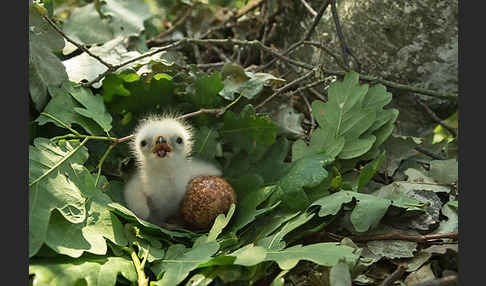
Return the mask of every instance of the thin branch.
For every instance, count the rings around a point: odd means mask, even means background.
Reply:
[[[350,70],[348,58],[348,48],[344,38],[344,35],[340,24],[336,6],[335,0],[331,0],[331,7],[332,15],[336,30],[338,37],[340,43],[343,61],[344,65],[346,66],[346,70],[349,71]]]
[[[441,156],[431,152],[419,146],[416,146],[414,149],[418,152],[419,152],[428,156],[434,159],[439,160],[443,160],[447,159]]]
[[[328,0],[324,2],[319,11],[314,19],[313,23],[303,38],[303,39],[287,48],[281,55],[284,56],[288,54],[295,49],[300,46],[306,41],[307,41],[311,38],[312,34],[317,26],[323,15],[330,3],[330,0]],[[272,59],[271,61],[264,65],[255,70],[257,71],[261,71],[270,67],[277,59]]]
[[[408,265],[404,264],[400,264],[395,271],[384,280],[382,282],[380,285],[381,286],[390,286],[396,281],[402,277],[402,276],[408,268]]]
[[[321,19],[323,15],[330,3],[330,0],[328,0],[324,2],[319,11],[315,17],[312,25],[304,37],[301,41],[301,42],[308,41],[311,37],[314,31]]]
[[[225,45],[232,44],[230,45],[253,46],[257,46],[267,52],[272,54],[280,59],[285,61],[291,64],[305,69],[310,70],[314,68],[312,65],[284,56],[284,54],[276,51],[272,48],[265,45],[257,40],[252,40],[250,41],[234,39],[230,38],[226,39],[203,39],[186,38],[179,40],[186,43],[203,44],[218,44]]]
[[[292,96],[297,93],[303,91],[307,89],[312,89],[312,88],[317,86],[326,82],[325,78],[321,80],[315,81],[311,83],[304,86],[300,87],[295,90],[288,93],[289,98],[291,96]],[[317,97],[325,102],[327,102],[328,101],[324,98],[320,94],[315,96],[317,96]]]
[[[352,240],[356,242],[362,242],[380,240],[401,240],[412,241],[420,243],[424,243],[433,240],[446,238],[453,239],[458,239],[458,232],[449,233],[443,234],[416,235],[412,235],[404,234],[396,232],[392,232],[392,233],[376,235],[366,236],[354,236],[348,237]],[[341,239],[345,237],[340,235],[334,234],[331,235]]]
[[[374,76],[359,74],[360,80],[379,83],[389,87],[398,89],[405,90],[426,95],[433,97],[444,99],[457,101],[458,97],[458,93],[446,93],[428,89],[416,87],[411,86],[390,81],[381,79]],[[348,72],[344,71],[333,71],[324,69],[321,71],[325,74],[330,75],[343,76]]]
[[[110,73],[114,72],[120,68],[124,66],[129,64],[147,57],[149,57],[161,52],[178,46],[182,44],[184,39],[180,40],[172,43],[160,48],[148,53],[144,54],[140,56],[126,61],[120,64],[114,66],[113,65],[111,69],[108,69],[104,72],[91,81],[83,84],[83,86],[88,87],[92,86],[95,83],[99,81],[104,78],[104,77]]]
[[[98,56],[89,51],[87,48],[68,37],[63,31],[59,29],[55,23],[46,16],[42,16],[45,21],[59,34],[65,39],[69,42],[76,46],[76,47],[89,55],[97,60],[108,68],[108,70],[112,70],[113,69],[113,65],[109,63],[106,62]]]
[[[418,104],[421,105],[426,112],[432,119],[432,120],[438,124],[439,124],[449,131],[453,136],[453,137],[457,137],[457,131],[451,126],[444,121],[439,118],[436,114],[428,105],[423,102],[417,97],[415,99]]]
[[[314,70],[310,70],[312,71],[309,71],[305,74],[280,88],[275,91],[272,95],[268,97],[263,101],[255,107],[255,109],[259,109],[260,108],[275,97],[283,92],[287,90],[291,87],[300,82],[314,75]]]
[[[200,69],[206,68],[210,68],[223,66],[226,62],[218,62],[214,63],[199,64],[195,65]]]
[[[146,43],[147,45],[156,44],[160,42],[160,40],[173,33],[176,29],[180,27],[191,14],[194,8],[198,3],[199,2],[195,2],[187,8],[187,9],[183,16],[176,20],[173,26],[167,30],[163,31],[156,36],[151,39],[147,40]]]
[[[257,8],[265,2],[264,0],[259,0],[259,1],[248,7],[244,7],[238,11],[239,12],[235,14],[216,27],[212,28],[211,28],[204,34],[199,38],[203,39],[206,38],[214,32],[222,29],[227,28],[227,24],[230,22],[236,21],[237,20],[243,16],[249,13]]]
[[[317,12],[304,0],[300,0],[300,1],[304,6],[312,15],[314,17],[318,16],[317,15]]]
[[[314,129],[315,125],[315,119],[312,112],[312,107],[307,98],[301,90],[300,94],[303,99],[308,110],[309,115],[311,120],[311,126],[307,135],[308,138],[310,138]]]
[[[339,59],[331,50],[320,43],[316,42],[308,41],[304,41],[304,44],[313,46],[321,49],[329,55],[335,60],[336,64],[344,70],[346,70],[346,68],[344,65]]]

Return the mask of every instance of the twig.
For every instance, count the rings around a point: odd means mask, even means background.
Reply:
[[[447,159],[439,155],[433,153],[419,146],[416,146],[414,149],[419,152],[424,154],[434,159],[439,160],[444,160]]]
[[[380,285],[381,286],[391,286],[393,283],[394,282],[401,278],[402,276],[408,268],[408,265],[404,264],[400,264],[395,271],[384,280],[382,282]]]
[[[264,0],[260,0],[251,6],[247,7],[243,7],[243,8],[239,10],[239,12],[230,17],[222,23],[216,27],[210,29],[204,34],[199,38],[203,39],[207,37],[212,34],[212,33],[221,29],[227,28],[227,23],[235,21],[241,17],[249,13],[257,8],[265,2]]]
[[[446,93],[427,89],[423,88],[415,87],[386,80],[381,79],[374,76],[366,75],[359,73],[359,79],[371,82],[377,82],[389,87],[413,92],[438,98],[457,101],[458,97],[457,93]],[[329,75],[343,76],[348,72],[344,71],[333,71],[325,69],[321,69],[323,73]]]
[[[149,57],[161,52],[178,46],[182,44],[184,39],[180,40],[172,43],[148,53],[144,54],[140,56],[126,61],[120,64],[113,66],[112,67],[112,68],[107,70],[101,74],[91,81],[83,84],[83,86],[88,87],[93,86],[91,85],[99,81],[103,78],[110,73],[114,72],[120,68],[124,66],[129,64],[147,57]]]
[[[227,62],[218,62],[214,63],[199,64],[195,65],[200,69],[207,68],[218,67],[222,66]]]
[[[330,0],[328,0],[324,2],[319,11],[315,17],[313,23],[310,28],[305,35],[302,40],[292,45],[284,51],[281,55],[284,56],[288,54],[295,49],[304,43],[304,42],[309,40],[323,15],[330,3]],[[271,66],[277,59],[272,59],[271,61],[264,65],[255,70],[257,71],[261,71]]]
[[[280,53],[276,51],[272,48],[265,45],[257,40],[252,40],[250,41],[234,39],[230,38],[226,39],[204,39],[184,38],[179,41],[186,43],[201,44],[220,44],[224,45],[228,44],[246,46],[257,46],[267,52],[272,54],[280,59],[285,61],[291,64],[305,69],[310,70],[314,68],[312,65],[296,60],[287,57]]]
[[[438,124],[439,124],[449,131],[453,136],[453,137],[457,137],[457,133],[455,129],[444,121],[439,118],[433,110],[431,110],[429,106],[421,101],[417,96],[415,99],[417,103],[423,107],[426,112],[432,119],[432,120]]]
[[[163,31],[156,36],[151,39],[147,40],[146,43],[148,45],[157,44],[162,39],[169,35],[175,31],[175,29],[179,28],[190,15],[196,5],[198,5],[198,2],[195,2],[187,8],[187,9],[183,16],[182,16],[177,20],[175,22],[173,26],[167,30]]]
[[[346,70],[346,67],[344,65],[334,53],[332,53],[332,51],[320,43],[316,42],[308,41],[304,41],[304,44],[309,45],[320,48],[321,49],[333,58],[338,66],[345,70]]]
[[[354,236],[348,237],[352,240],[356,242],[360,242],[380,240],[401,240],[412,241],[420,243],[424,243],[430,240],[443,239],[443,238],[458,239],[458,232],[449,233],[443,234],[417,235],[411,235],[395,232],[391,233],[385,234],[366,236]],[[341,239],[345,237],[340,235],[334,234],[329,235]]]
[[[300,94],[303,99],[308,110],[309,115],[311,120],[311,126],[309,131],[307,135],[309,139],[311,137],[313,130],[315,126],[315,119],[312,112],[312,107],[307,98],[303,93],[304,92],[300,91]]]
[[[336,2],[335,0],[331,0],[331,9],[334,22],[339,40],[341,46],[344,65],[348,68],[346,70],[350,70],[348,58],[348,54],[351,55],[356,62],[357,64],[357,71],[360,72],[361,66],[359,62],[349,48],[346,43],[342,29],[340,23],[336,6]]]
[[[311,89],[316,86],[317,86],[326,82],[326,81],[324,78],[323,80],[319,80],[298,88],[295,90],[288,93],[288,96],[292,96],[297,93],[303,91],[307,89]],[[315,96],[319,97],[318,98],[326,102],[328,101],[321,95],[319,94]]]
[[[457,282],[457,275],[451,275],[438,279],[430,280],[417,283],[412,286],[453,286],[458,285]]]
[[[314,31],[321,19],[325,11],[329,5],[330,4],[330,0],[328,0],[324,2],[319,11],[315,17],[312,25],[305,35],[301,42],[308,41],[311,37]]]
[[[87,48],[68,37],[63,31],[59,29],[55,23],[46,16],[42,16],[45,21],[59,34],[65,39],[69,42],[71,43],[81,50],[97,60],[108,68],[108,70],[112,70],[113,69],[113,65],[109,63],[106,62],[98,56],[89,51]]]
[[[328,101],[323,94],[322,94],[315,90],[315,88],[311,87],[310,86],[309,91],[313,94],[318,98],[324,102],[327,102]]]
[[[268,97],[262,102],[255,107],[255,109],[259,109],[260,108],[275,97],[288,89],[298,83],[314,75],[314,70],[310,70],[312,71],[308,71],[307,73],[278,89],[270,96]]]
[[[318,16],[317,15],[317,12],[304,0],[300,0],[300,1],[304,6],[312,15],[314,17]]]

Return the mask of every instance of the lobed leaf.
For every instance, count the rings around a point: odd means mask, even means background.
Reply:
[[[387,211],[392,202],[391,200],[380,198],[375,196],[343,190],[322,198],[312,203],[310,207],[315,206],[320,206],[320,209],[318,213],[319,216],[335,215],[342,207],[342,205],[350,202],[354,199],[356,200],[356,204],[351,214],[351,222],[356,231],[360,232],[364,232],[372,228],[376,227]]]
[[[49,99],[47,93],[48,86],[58,86],[65,80],[67,80],[68,76],[65,69],[60,60],[53,52],[61,51],[65,45],[62,37],[54,31],[44,19],[38,9],[39,5],[29,5],[29,92],[36,109],[40,112],[45,106]]]
[[[122,257],[112,257],[108,256],[102,257],[93,257],[83,257],[75,259],[61,257],[41,259],[35,258],[29,262],[29,275],[33,275],[32,285],[53,285],[64,286],[79,285],[79,283],[83,283],[88,286],[107,285],[115,285],[117,281],[117,276],[121,274],[126,279],[133,282],[137,280],[137,274],[133,265],[132,261]]]

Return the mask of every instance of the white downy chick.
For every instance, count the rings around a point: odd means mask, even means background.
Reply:
[[[221,175],[221,171],[211,164],[190,157],[193,142],[191,126],[181,120],[176,119],[175,115],[170,114],[163,116],[151,116],[141,121],[136,129],[134,137],[131,143],[131,148],[136,158],[138,170],[125,186],[124,196],[128,207],[139,217],[157,224],[164,224],[167,218],[177,213],[185,193],[187,184],[193,177],[201,175]]]

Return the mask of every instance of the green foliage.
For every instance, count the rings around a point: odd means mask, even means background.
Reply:
[[[36,5],[29,6],[29,92],[37,110],[42,110],[48,101],[47,87],[59,85],[68,78],[65,68],[57,56],[52,52],[58,52],[62,50],[64,46],[64,39],[54,31],[42,18],[42,9]]]
[[[132,261],[122,257],[99,256],[95,257],[91,256],[74,259],[70,258],[44,258],[31,260],[29,268],[29,275],[34,275],[33,281],[33,285],[56,285],[63,286],[78,285],[82,282],[89,286],[102,285],[114,285],[117,279],[117,275],[121,274],[125,278],[130,281],[137,281],[137,275],[133,266]]]
[[[391,100],[391,94],[387,92],[384,86],[378,85],[369,88],[367,84],[359,85],[357,73],[349,72],[342,81],[337,81],[331,84],[328,91],[329,102],[325,103],[320,101],[313,101],[312,106],[313,114],[320,127],[314,131],[308,146],[302,139],[293,144],[293,161],[306,155],[325,151],[329,156],[344,159],[351,159],[359,157],[382,144],[391,133],[393,129],[393,123],[398,115],[398,111],[393,109],[387,110],[381,108]]]
[[[423,161],[409,159],[417,154],[412,150],[424,140],[392,134],[399,111],[383,108],[391,101],[391,94],[381,85],[359,84],[358,73],[348,73],[328,87],[328,102],[312,101],[312,112],[317,124],[307,143],[304,139],[304,124],[308,123],[289,103],[282,104],[277,108],[283,113],[275,115],[273,112],[264,113],[254,107],[256,101],[275,91],[286,81],[270,73],[253,73],[234,63],[226,63],[220,70],[205,72],[185,62],[193,61],[183,49],[156,53],[145,45],[147,30],[163,16],[156,13],[154,1],[97,1],[69,10],[61,26],[64,33],[76,41],[90,46],[90,51],[115,66],[142,55],[140,49],[154,54],[118,68],[90,87],[82,87],[81,81],[97,79],[108,68],[85,52],[68,55],[72,50],[42,18],[45,9],[36,4],[29,7],[29,93],[40,115],[28,124],[32,131],[29,149],[29,275],[33,285],[130,285],[136,283],[138,273],[144,272],[152,285],[254,284],[272,271],[281,271],[273,281],[274,285],[284,285],[285,276],[303,260],[326,267],[330,272],[330,285],[350,285],[357,268],[364,264],[361,250],[351,243],[312,242],[302,244],[302,239],[348,219],[355,232],[371,232],[390,214],[404,219],[423,213],[425,202],[409,197],[409,191],[420,189],[450,195],[448,203],[441,210],[449,220],[442,223],[436,232],[457,230],[457,199],[453,191],[457,181],[457,160],[426,160],[425,164],[430,170],[416,167]],[[149,114],[171,112],[181,115],[206,109],[218,109],[222,114],[204,113],[186,119],[194,127],[193,157],[212,162],[224,171],[222,175],[236,190],[238,201],[226,214],[219,214],[209,231],[195,232],[185,228],[166,228],[138,218],[124,203],[123,186],[133,169],[133,159],[126,143],[115,140],[131,135],[138,120]],[[213,18],[218,6],[244,6],[244,1],[160,1],[169,15],[172,10],[199,2],[193,7],[194,17],[208,12]],[[56,16],[58,1],[43,1],[47,14],[51,18]],[[382,175],[392,176],[395,181],[383,186],[377,179]],[[62,55],[55,54],[64,48],[71,50]],[[167,27],[151,27],[157,32]]]

